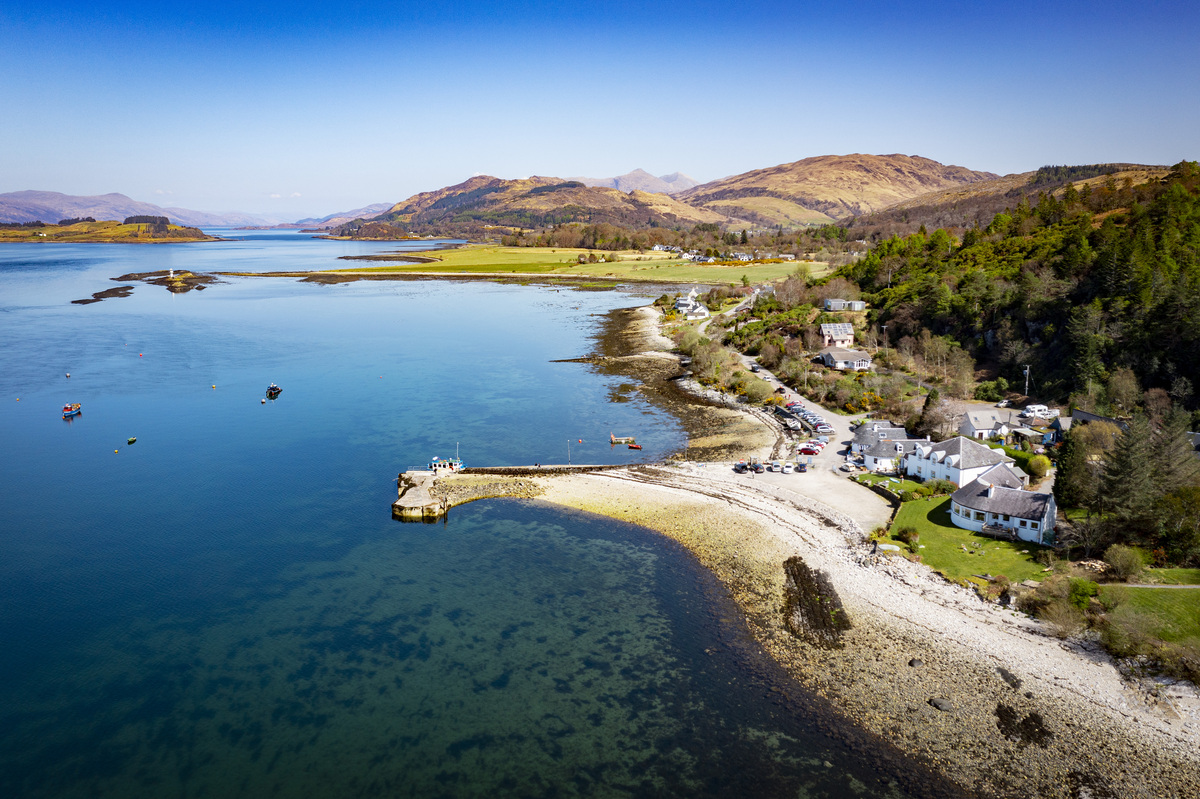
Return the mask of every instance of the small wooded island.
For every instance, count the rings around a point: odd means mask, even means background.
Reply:
[[[114,220],[98,221],[90,217],[60,220],[56,225],[40,222],[18,223],[0,223],[0,243],[11,242],[97,242],[142,243],[213,241],[220,240],[204,233],[198,228],[170,224],[168,217],[158,216],[131,216],[120,222]]]

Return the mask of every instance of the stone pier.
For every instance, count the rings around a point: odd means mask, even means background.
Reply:
[[[393,506],[393,517],[408,520],[418,520],[435,519],[444,515],[447,509],[445,501],[432,496],[430,491],[437,477],[432,471],[409,471],[398,474],[398,498]]]

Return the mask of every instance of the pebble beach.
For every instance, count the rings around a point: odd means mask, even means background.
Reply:
[[[727,460],[767,453],[780,434],[765,416],[733,410],[709,398],[700,400],[688,428],[696,436],[679,460],[591,474],[478,479],[457,488],[448,480],[443,490],[468,502],[472,495],[534,498],[648,527],[681,544],[719,579],[741,610],[750,636],[800,685],[825,699],[842,718],[944,777],[964,797],[1200,797],[1200,704],[1195,687],[1129,677],[1092,641],[1057,639],[1039,622],[949,582],[923,565],[873,550],[855,516],[790,488],[732,473]],[[832,646],[798,633],[785,616],[789,586],[783,562],[798,558],[829,587],[849,623]],[[659,334],[655,309],[630,311],[625,321],[627,350],[618,360],[662,365],[671,342]],[[848,486],[869,499],[867,488]]]

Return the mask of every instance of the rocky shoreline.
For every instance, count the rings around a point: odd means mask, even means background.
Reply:
[[[592,474],[485,481],[461,490],[482,495],[532,497],[648,527],[680,543],[720,580],[741,610],[753,639],[801,686],[826,700],[846,721],[896,748],[952,783],[958,795],[986,797],[1180,797],[1200,797],[1200,702],[1184,706],[1156,695],[1154,684],[1126,680],[1107,654],[1084,642],[1063,642],[1047,634],[1035,620],[983,601],[918,564],[873,553],[858,523],[821,502],[763,482],[739,480],[712,462],[763,450],[778,435],[768,419],[687,394],[678,384],[678,367],[661,356],[671,343],[660,336],[653,308],[614,313],[614,328],[598,361],[634,374],[654,400],[691,405],[680,416],[696,439],[676,462]],[[811,575],[809,579],[845,613],[835,633],[803,629],[819,611],[798,612],[796,558]]]

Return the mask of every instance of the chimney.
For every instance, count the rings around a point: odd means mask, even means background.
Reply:
[[[995,486],[989,484],[987,494],[988,498],[993,498],[995,493]]]

